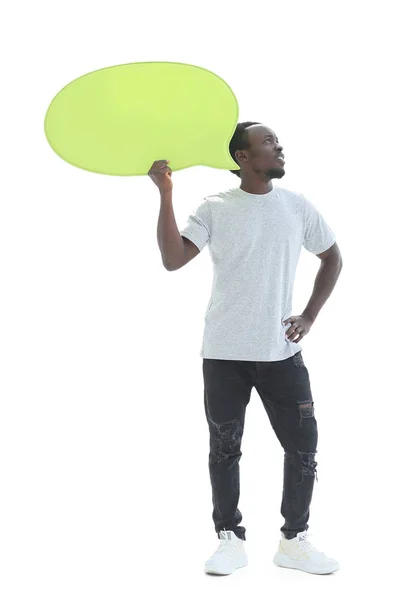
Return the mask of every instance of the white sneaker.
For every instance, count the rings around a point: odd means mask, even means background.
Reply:
[[[307,539],[307,531],[296,534],[298,535],[291,540],[287,540],[283,534],[280,542],[278,551],[275,555],[273,561],[275,564],[281,567],[297,569],[314,574],[329,574],[337,571],[340,567],[336,561],[325,556],[325,554],[317,550]]]
[[[216,551],[205,564],[205,573],[211,574],[226,575],[232,574],[237,569],[245,566],[249,563],[244,548],[244,541],[237,537],[233,531],[223,530],[219,532],[220,542],[219,548]]]

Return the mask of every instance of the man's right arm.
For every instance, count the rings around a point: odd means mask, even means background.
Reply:
[[[172,197],[172,190],[161,191],[161,203],[157,231],[158,244],[161,252],[164,267],[169,271],[178,270],[192,260],[200,252],[197,246],[187,238],[181,236],[177,226],[173,208]]]
[[[154,162],[148,174],[157,186],[160,192],[160,197],[161,203],[157,229],[157,234],[158,244],[161,252],[163,264],[167,270],[172,271],[179,269],[195,257],[200,251],[196,245],[186,238],[181,236],[176,223],[173,207],[172,198],[172,191],[173,187],[172,178],[172,172],[168,165],[169,161],[163,160]]]

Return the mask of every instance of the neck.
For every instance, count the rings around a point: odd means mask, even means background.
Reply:
[[[272,191],[273,187],[272,180],[268,181],[264,181],[257,178],[252,178],[244,175],[241,182],[240,189],[248,193],[260,195],[261,194],[266,194]]]

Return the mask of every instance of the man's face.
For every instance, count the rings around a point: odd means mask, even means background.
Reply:
[[[250,148],[247,150],[240,151],[240,162],[243,170],[250,170],[259,175],[262,174],[268,179],[278,178],[279,179],[285,175],[283,155],[281,159],[280,156],[283,149],[279,142],[277,137],[271,129],[261,125],[255,125],[247,128],[246,132],[249,138]]]

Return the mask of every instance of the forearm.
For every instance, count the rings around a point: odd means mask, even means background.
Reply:
[[[316,276],[314,287],[311,297],[305,309],[302,314],[314,321],[322,308],[331,294],[335,286],[342,268],[342,260],[336,256],[332,258],[327,258],[321,261],[321,265]]]
[[[172,197],[172,190],[161,192],[161,203],[157,229],[157,238],[162,257],[163,263],[166,268],[172,267],[181,261],[184,251],[184,245],[183,240],[177,226],[173,208]]]

